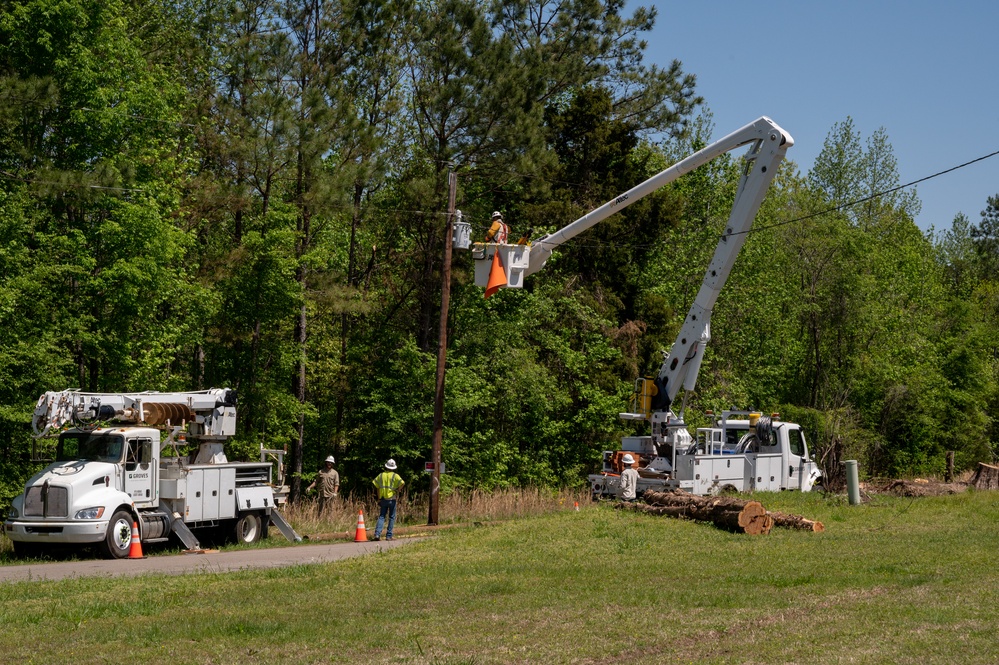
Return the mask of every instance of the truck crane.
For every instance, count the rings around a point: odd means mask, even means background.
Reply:
[[[56,461],[28,479],[23,493],[15,498],[3,528],[18,555],[34,553],[56,545],[96,545],[107,558],[125,558],[130,551],[133,524],[137,525],[141,543],[165,542],[174,534],[190,551],[202,548],[195,531],[222,530],[238,542],[249,543],[264,537],[272,523],[290,540],[302,540],[277,510],[281,497],[271,484],[272,466],[269,462],[229,463],[222,446],[235,432],[237,398],[235,391],[225,388],[189,392],[94,393],[71,390],[45,393],[39,398],[31,421],[36,439],[56,437]],[[198,445],[194,454],[182,455],[189,443]]]
[[[709,337],[711,312],[752,226],[756,214],[788,148],[794,145],[792,136],[766,116],[761,118],[714,142],[557,231],[529,244],[475,243],[472,248],[477,286],[497,286],[509,288],[522,288],[524,278],[542,269],[555,248],[683,175],[732,150],[748,145],[733,207],[697,295],[655,379],[637,379],[631,412],[619,414],[623,420],[645,420],[651,424],[651,436],[624,437],[620,451],[605,451],[602,472],[589,476],[594,496],[617,495],[623,453],[631,452],[640,473],[639,492],[652,488],[680,488],[700,495],[725,489],[746,490],[810,489],[821,475],[810,457],[801,427],[757,412],[726,410],[711,428],[701,428],[692,438],[683,419],[687,395],[694,388]],[[674,405],[681,388],[686,392],[678,409]]]

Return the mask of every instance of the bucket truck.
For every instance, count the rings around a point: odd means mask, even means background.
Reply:
[[[809,490],[821,475],[809,454],[804,434],[798,425],[755,412],[727,411],[709,428],[698,429],[694,439],[683,420],[686,392],[693,390],[710,333],[710,317],[717,298],[730,273],[766,192],[794,138],[770,119],[762,117],[702,149],[592,211],[567,226],[532,243],[519,244],[475,243],[472,248],[477,286],[496,286],[499,269],[506,281],[500,287],[521,288],[525,277],[542,269],[555,248],[658,189],[727,152],[748,145],[733,207],[695,300],[655,379],[638,379],[630,413],[619,414],[624,420],[643,420],[651,423],[651,436],[624,437],[619,451],[605,451],[602,472],[589,477],[594,496],[617,496],[623,455],[630,452],[639,471],[639,493],[650,488],[683,489],[700,495],[724,490]],[[678,409],[675,401],[681,387],[686,391]]]
[[[301,540],[277,509],[281,496],[271,484],[272,466],[269,462],[234,463],[227,460],[222,446],[235,432],[237,398],[233,389],[215,389],[190,392],[92,393],[69,390],[45,393],[38,400],[32,423],[36,438],[56,438],[55,461],[28,480],[24,492],[15,498],[3,528],[18,554],[29,554],[56,545],[96,545],[109,559],[129,556],[133,523],[137,526],[141,543],[165,542],[174,534],[190,551],[202,548],[195,532],[219,531],[244,544],[264,538],[272,523],[290,540]],[[194,453],[184,455],[189,443],[197,446]]]

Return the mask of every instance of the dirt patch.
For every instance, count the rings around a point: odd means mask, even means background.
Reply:
[[[910,480],[889,480],[873,481],[862,484],[862,490],[869,494],[888,494],[905,497],[923,497],[951,495],[965,492],[969,484],[962,482],[947,483],[918,478]]]

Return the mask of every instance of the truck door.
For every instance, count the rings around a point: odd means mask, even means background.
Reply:
[[[787,427],[787,441],[788,445],[787,456],[787,469],[788,477],[786,485],[788,489],[799,489],[803,491],[809,491],[813,482],[811,474],[816,464],[810,460],[804,436],[802,430],[797,427]]]
[[[156,500],[155,483],[155,467],[152,463],[152,452],[153,442],[151,438],[133,438],[127,440],[127,449],[125,461],[125,493],[129,495],[137,506],[150,505]]]

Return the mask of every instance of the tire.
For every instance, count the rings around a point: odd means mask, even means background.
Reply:
[[[237,519],[234,530],[234,534],[235,542],[239,544],[251,544],[260,540],[262,533],[262,528],[260,518],[256,513],[244,513]]]
[[[131,530],[135,519],[128,511],[120,510],[114,513],[109,523],[105,538],[100,547],[102,554],[108,559],[122,559],[128,557],[131,545]]]

